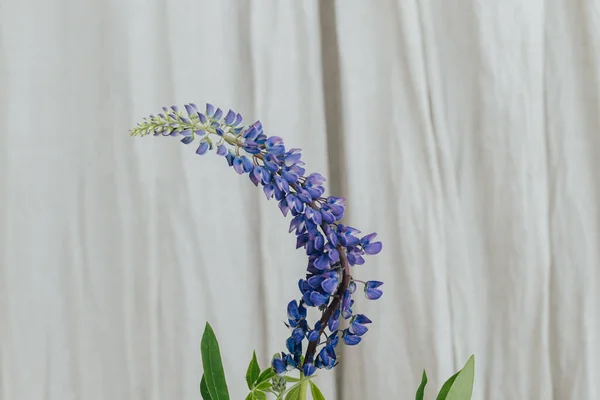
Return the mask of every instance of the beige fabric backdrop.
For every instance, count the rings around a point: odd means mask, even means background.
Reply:
[[[285,137],[288,144],[303,148],[308,167],[329,177],[330,193],[349,197],[347,222],[368,231],[378,230],[385,244],[384,251],[355,272],[359,277],[385,280],[385,296],[378,302],[359,301],[357,306],[375,321],[362,346],[345,349],[337,372],[319,374],[327,399],[412,399],[423,368],[431,375],[429,397],[474,352],[478,366],[474,399],[598,399],[600,375],[600,2],[596,0],[465,0],[333,1],[0,0],[0,396],[1,400],[197,399],[201,366],[199,342],[205,320],[211,321],[221,341],[232,399],[244,396],[244,371],[254,348],[263,364],[285,344],[285,303],[297,295],[296,281],[304,271],[304,259],[277,208],[215,156],[199,157],[173,139],[131,139],[126,131],[142,117],[166,105],[208,101],[241,111],[249,121],[260,117],[268,133]]]

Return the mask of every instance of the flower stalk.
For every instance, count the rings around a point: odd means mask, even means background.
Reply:
[[[295,368],[309,378],[318,369],[330,369],[337,365],[336,347],[341,339],[347,345],[356,345],[361,341],[371,320],[362,314],[354,314],[352,296],[357,286],[352,277],[352,268],[366,263],[364,256],[378,254],[382,248],[381,242],[375,241],[376,232],[358,238],[360,231],[340,222],[345,213],[346,201],[343,197],[325,196],[324,177],[317,173],[306,174],[300,148],[287,149],[282,138],[265,134],[259,121],[243,127],[241,115],[231,110],[226,113],[210,104],[201,113],[195,104],[186,104],[184,110],[175,106],[163,108],[163,113],[148,116],[131,131],[131,136],[177,136],[186,145],[197,143],[196,153],[201,156],[214,148],[239,175],[247,175],[254,186],[261,186],[267,199],[275,198],[283,215],[292,217],[289,231],[296,234],[296,248],[303,248],[308,258],[306,275],[298,281],[301,298],[287,303],[288,316],[286,325],[291,331],[286,343],[286,350],[273,356],[272,366],[277,374],[284,375]],[[365,296],[369,299],[376,299],[382,296],[381,282],[368,280],[365,284]],[[315,307],[321,311],[321,316],[313,325],[307,321],[307,307]]]

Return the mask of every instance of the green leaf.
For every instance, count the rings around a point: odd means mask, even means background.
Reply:
[[[309,380],[311,388],[311,392],[313,399],[314,400],[325,400],[325,399],[322,393],[318,387],[317,388],[316,384]]]
[[[201,379],[200,386],[200,392],[203,400],[212,400],[212,399],[209,392],[207,387],[206,382],[204,375],[203,374]]]
[[[294,382],[299,382],[300,380],[301,379],[289,376],[284,376],[284,377],[286,381],[291,383]]]
[[[416,393],[416,400],[423,400],[424,398],[424,393],[425,387],[427,383],[427,376],[425,370],[423,370],[422,378],[421,383]]]
[[[446,382],[442,387],[438,395],[436,400],[470,400],[472,394],[472,390],[474,378],[474,356],[471,356],[463,368],[446,381]]]
[[[255,387],[256,389],[264,391],[270,389],[272,386],[271,382],[267,381],[266,382],[262,382]]]
[[[254,396],[253,399],[260,400],[266,400],[267,398],[266,394],[264,392],[260,391],[255,391],[253,392]]]
[[[219,349],[218,341],[212,328],[207,321],[201,342],[202,360],[206,382],[206,386],[211,397],[211,400],[229,400],[229,396]]]
[[[459,373],[451,387],[445,400],[470,400],[472,395],[473,386],[474,380],[474,356],[472,355],[467,362],[463,368]]]
[[[249,393],[246,397],[245,400],[253,400],[254,398],[253,392]]]
[[[256,381],[260,374],[260,368],[256,357],[256,353],[254,352],[246,373],[246,381],[249,389],[252,390]]]
[[[446,382],[445,382],[436,398],[436,400],[445,400],[451,387],[454,382],[460,371],[451,376]]]
[[[273,376],[277,375],[276,374],[272,367],[268,367],[268,368],[261,372],[258,378],[256,379],[255,384],[257,386],[261,383],[270,380]]]
[[[290,389],[285,398],[285,400],[300,400],[300,384],[296,384],[291,388]]]

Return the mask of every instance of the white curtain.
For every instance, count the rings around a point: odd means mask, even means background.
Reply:
[[[425,367],[430,377],[429,396],[474,353],[477,360],[474,399],[600,399],[600,2],[596,0],[373,0],[237,0],[0,0],[0,396],[1,400],[198,399],[201,370],[199,343],[205,321],[210,321],[219,337],[232,399],[243,399],[245,369],[255,348],[264,367],[274,352],[283,350],[288,331],[283,323],[287,301],[298,296],[297,283],[307,263],[277,206],[215,156],[200,157],[173,138],[130,138],[127,129],[163,105],[211,102],[243,113],[248,121],[261,119],[268,134],[284,137],[288,145],[302,148],[309,170],[327,175],[329,193],[348,197],[346,223],[380,235],[385,250],[354,271],[357,278],[384,280],[385,295],[377,303],[359,299],[355,307],[375,321],[359,347],[344,347],[340,366],[317,377],[327,399],[411,399]]]

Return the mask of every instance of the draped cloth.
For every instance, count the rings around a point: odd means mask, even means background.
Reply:
[[[474,399],[600,399],[600,3],[595,0],[403,0],[345,1],[205,0],[0,0],[0,398],[4,400],[198,399],[201,364],[199,345],[205,321],[210,321],[219,339],[232,400],[245,397],[245,370],[254,348],[264,368],[274,353],[285,349],[287,302],[299,296],[297,281],[304,273],[307,261],[275,204],[213,154],[200,157],[173,138],[129,138],[128,128],[163,105],[209,102],[241,112],[249,123],[260,118],[268,135],[284,136],[287,146],[302,148],[308,171],[326,175],[328,193],[349,199],[345,222],[367,233],[378,231],[384,251],[352,270],[357,279],[384,281],[384,296],[374,303],[357,294],[354,309],[374,320],[359,346],[341,348],[339,366],[316,377],[327,399],[412,399],[424,367],[429,375],[428,397],[474,353],[477,361]]]

